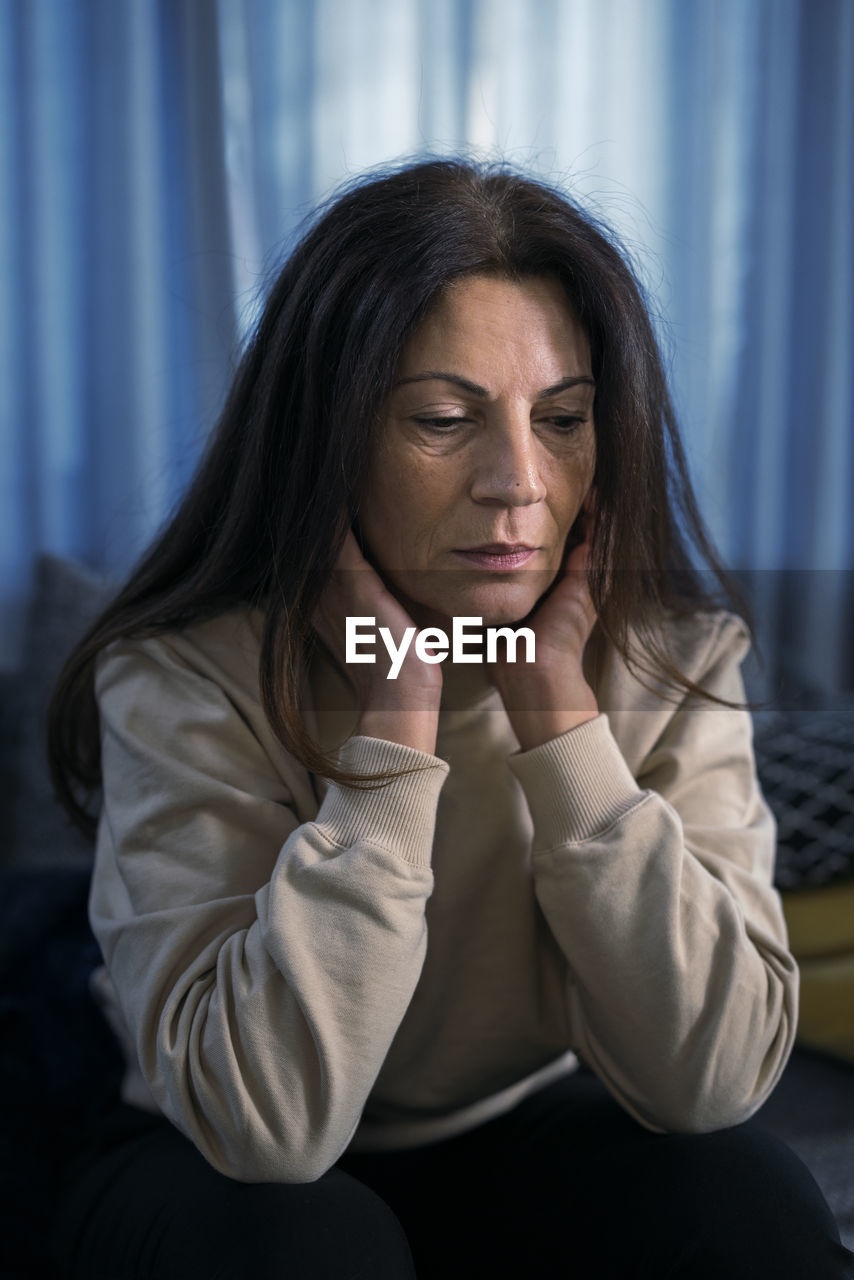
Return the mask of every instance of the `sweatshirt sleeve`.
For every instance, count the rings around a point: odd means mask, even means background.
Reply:
[[[314,820],[300,822],[281,772],[250,725],[216,681],[189,668],[163,639],[115,644],[99,661],[96,686],[102,728],[103,804],[89,913],[146,1083],[157,1104],[218,1170],[245,1181],[307,1182],[320,1177],[347,1145],[418,980],[426,951],[425,905],[433,885],[430,861],[437,801],[448,766],[435,757],[385,741],[356,736],[342,747],[342,763],[364,773],[407,768],[417,771],[373,790],[330,786]]]
[[[603,715],[510,761],[525,791],[534,824],[533,868],[538,900],[569,966],[568,1000],[575,1047],[634,1118],[653,1130],[708,1131],[739,1123],[755,1111],[775,1085],[790,1052],[797,1022],[797,970],[789,951],[780,900],[772,885],[775,825],[757,784],[749,713],[694,699],[678,704],[634,777]],[[697,680],[706,690],[733,702],[744,698],[739,666],[748,646],[740,620],[724,615]]]

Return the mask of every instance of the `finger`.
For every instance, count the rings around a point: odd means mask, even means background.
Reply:
[[[591,485],[586,494],[581,506],[580,514],[582,518],[582,545],[591,546],[596,521],[597,501],[597,493],[595,485]]]
[[[588,573],[590,558],[590,543],[586,540],[572,550],[566,564],[565,575],[570,581],[575,599],[581,607],[589,633],[596,621],[597,613],[589,587]]]
[[[614,583],[613,563],[612,558],[609,554],[603,536],[602,543],[598,549],[598,561],[601,566],[604,560],[604,575],[599,596],[600,602],[610,595]],[[591,486],[584,504],[588,512],[588,528],[585,540],[592,545],[594,531],[598,509],[599,495],[595,484]],[[608,536],[608,543],[612,544],[613,531]]]
[[[370,568],[362,553],[352,528],[348,528],[335,567],[342,569],[365,569]]]
[[[589,566],[590,550],[590,543],[586,540],[573,547],[567,558],[564,572],[568,575],[575,573],[585,575]]]
[[[583,501],[582,507],[590,519],[595,518],[598,500],[598,495],[597,486],[592,482]]]

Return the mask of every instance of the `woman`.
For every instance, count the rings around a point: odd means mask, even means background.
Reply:
[[[716,1276],[847,1276],[851,1265],[816,1186],[792,1154],[746,1122],[774,1086],[789,1053],[796,1022],[796,974],[771,876],[775,830],[756,783],[738,666],[749,645],[744,625],[703,590],[690,550],[728,586],[697,517],[646,307],[630,271],[603,232],[555,191],[510,173],[448,161],[420,164],[356,186],[330,206],[296,250],[276,282],[193,487],[153,550],[69,661],[54,700],[51,743],[58,791],[79,821],[92,823],[81,792],[103,786],[90,916],[105,957],[100,996],[129,1053],[124,1098],[77,1165],[61,1218],[58,1249],[68,1276]],[[524,627],[533,635],[534,662],[506,637],[478,664],[479,628]],[[465,651],[443,654],[455,623],[468,630]]]

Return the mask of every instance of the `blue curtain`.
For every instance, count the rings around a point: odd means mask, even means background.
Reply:
[[[6,0],[0,28],[0,324],[2,472],[0,589],[2,593],[4,660],[14,663],[35,556],[41,550],[74,557],[117,573],[135,558],[185,485],[217,409],[236,344],[216,14],[209,4],[122,0]]]
[[[0,568],[6,661],[12,661],[35,553],[50,549],[117,572],[129,564],[179,496],[201,448],[265,283],[312,207],[349,176],[392,159],[460,150],[508,159],[567,187],[616,228],[655,300],[695,481],[708,522],[728,562],[748,572],[765,618],[776,619],[790,646],[812,654],[810,678],[838,684],[850,667],[845,614],[854,556],[854,455],[852,361],[854,350],[854,4],[849,0],[394,0],[6,0],[0,30],[0,344],[3,447]]]

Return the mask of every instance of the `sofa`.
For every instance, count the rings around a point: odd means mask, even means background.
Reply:
[[[46,556],[39,561],[20,670],[0,675],[0,775],[7,816],[0,861],[0,1280],[51,1279],[48,1251],[52,1203],[65,1164],[95,1116],[117,1093],[121,1076],[120,1055],[90,996],[88,978],[101,957],[85,916],[92,848],[67,822],[52,799],[44,762],[43,715],[49,688],[71,643],[104,602],[109,587],[101,577],[77,564]],[[854,1248],[854,755],[854,699],[839,696],[819,706],[763,713],[757,720],[756,744],[760,776],[779,823],[778,881],[789,921],[792,945],[803,967],[803,995],[799,1042],[777,1088],[760,1112],[765,1124],[798,1151],[823,1190],[849,1247]]]

